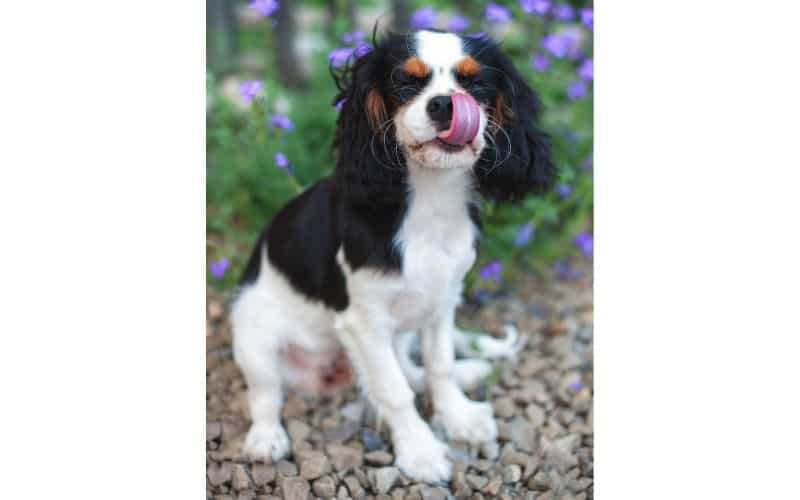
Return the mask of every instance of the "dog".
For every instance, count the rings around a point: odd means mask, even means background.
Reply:
[[[548,137],[537,125],[541,101],[497,44],[486,37],[469,37],[431,29],[373,37],[374,49],[350,61],[339,73],[332,71],[339,92],[334,101],[341,104],[333,145],[337,153],[336,169],[285,205],[262,232],[244,272],[238,294],[231,306],[234,356],[246,379],[252,424],[243,444],[243,453],[255,459],[278,460],[290,451],[290,442],[280,419],[285,386],[297,385],[322,392],[350,381],[352,365],[367,398],[391,429],[396,465],[412,479],[433,483],[450,479],[453,470],[446,448],[414,408],[414,392],[429,389],[435,414],[449,438],[478,443],[496,439],[497,429],[490,403],[469,400],[462,390],[479,383],[492,367],[483,359],[456,359],[455,352],[475,355],[474,341],[483,357],[507,356],[519,349],[519,337],[510,326],[504,340],[457,330],[453,318],[461,299],[464,277],[474,264],[481,230],[480,207],[482,198],[514,203],[528,194],[545,192],[555,175]],[[411,361],[408,348],[418,333],[424,369]]]

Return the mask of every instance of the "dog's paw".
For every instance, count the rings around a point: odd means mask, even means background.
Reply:
[[[453,370],[453,376],[459,387],[463,390],[470,390],[480,385],[488,377],[492,370],[492,366],[487,361],[480,359],[463,359],[454,361]]]
[[[429,430],[425,439],[418,436],[403,436],[398,439],[404,442],[396,444],[397,458],[394,464],[413,480],[434,484],[450,480],[452,473],[452,464],[447,457],[448,447],[440,441]]]
[[[493,416],[493,409],[489,403],[472,401],[462,396],[439,408],[436,417],[442,424],[449,438],[456,440],[462,440],[474,443],[480,443],[492,441],[497,438],[497,426]]]
[[[283,458],[288,454],[290,446],[290,441],[288,436],[282,425],[278,424],[254,424],[251,427],[245,439],[242,450],[243,455],[253,460],[262,460],[267,462],[271,461],[275,462]]]

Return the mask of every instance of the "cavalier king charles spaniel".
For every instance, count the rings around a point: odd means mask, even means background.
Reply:
[[[311,186],[278,212],[260,236],[242,278],[241,287],[231,307],[235,359],[245,375],[252,425],[243,444],[243,453],[255,459],[278,460],[290,451],[290,441],[280,419],[285,387],[300,387],[325,392],[350,381],[352,366],[368,399],[391,429],[396,465],[416,481],[438,482],[450,478],[452,467],[447,448],[416,411],[413,393],[429,389],[435,415],[449,438],[477,443],[496,439],[497,429],[490,403],[471,401],[462,391],[479,383],[492,369],[484,358],[510,356],[520,348],[520,337],[512,326],[507,327],[505,340],[459,330],[454,323],[455,311],[461,300],[463,278],[475,262],[480,229],[479,207],[482,197],[508,203],[547,189],[554,175],[548,138],[536,125],[540,106],[538,98],[496,43],[488,39],[427,30],[383,37],[369,53],[362,54],[334,76],[340,92],[333,102],[342,103],[334,140],[337,157],[335,172]],[[409,351],[418,334],[423,367],[413,363]],[[474,356],[456,360],[456,353]]]

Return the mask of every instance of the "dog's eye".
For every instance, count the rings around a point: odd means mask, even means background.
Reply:
[[[410,99],[420,92],[430,77],[420,78],[402,71],[398,71],[394,73],[392,81],[395,92],[401,99],[406,100]]]

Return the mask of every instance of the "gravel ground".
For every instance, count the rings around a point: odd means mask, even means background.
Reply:
[[[220,296],[209,290],[208,302],[207,372],[207,497],[217,499],[303,499],[311,498],[419,500],[448,499],[593,499],[593,427],[592,394],[593,311],[591,263],[582,262],[569,269],[567,281],[562,267],[559,278],[522,277],[512,291],[480,292],[458,311],[460,326],[491,332],[501,332],[504,322],[513,321],[530,340],[516,361],[498,362],[495,375],[469,394],[472,399],[493,401],[499,432],[498,443],[477,447],[450,441],[456,459],[452,481],[446,485],[434,486],[411,481],[393,465],[394,456],[386,424],[382,425],[354,387],[334,397],[318,398],[289,393],[283,412],[284,424],[292,439],[292,456],[275,464],[250,463],[238,453],[248,425],[245,383],[231,356],[229,327]],[[431,406],[425,395],[416,398],[420,413],[429,420]]]

